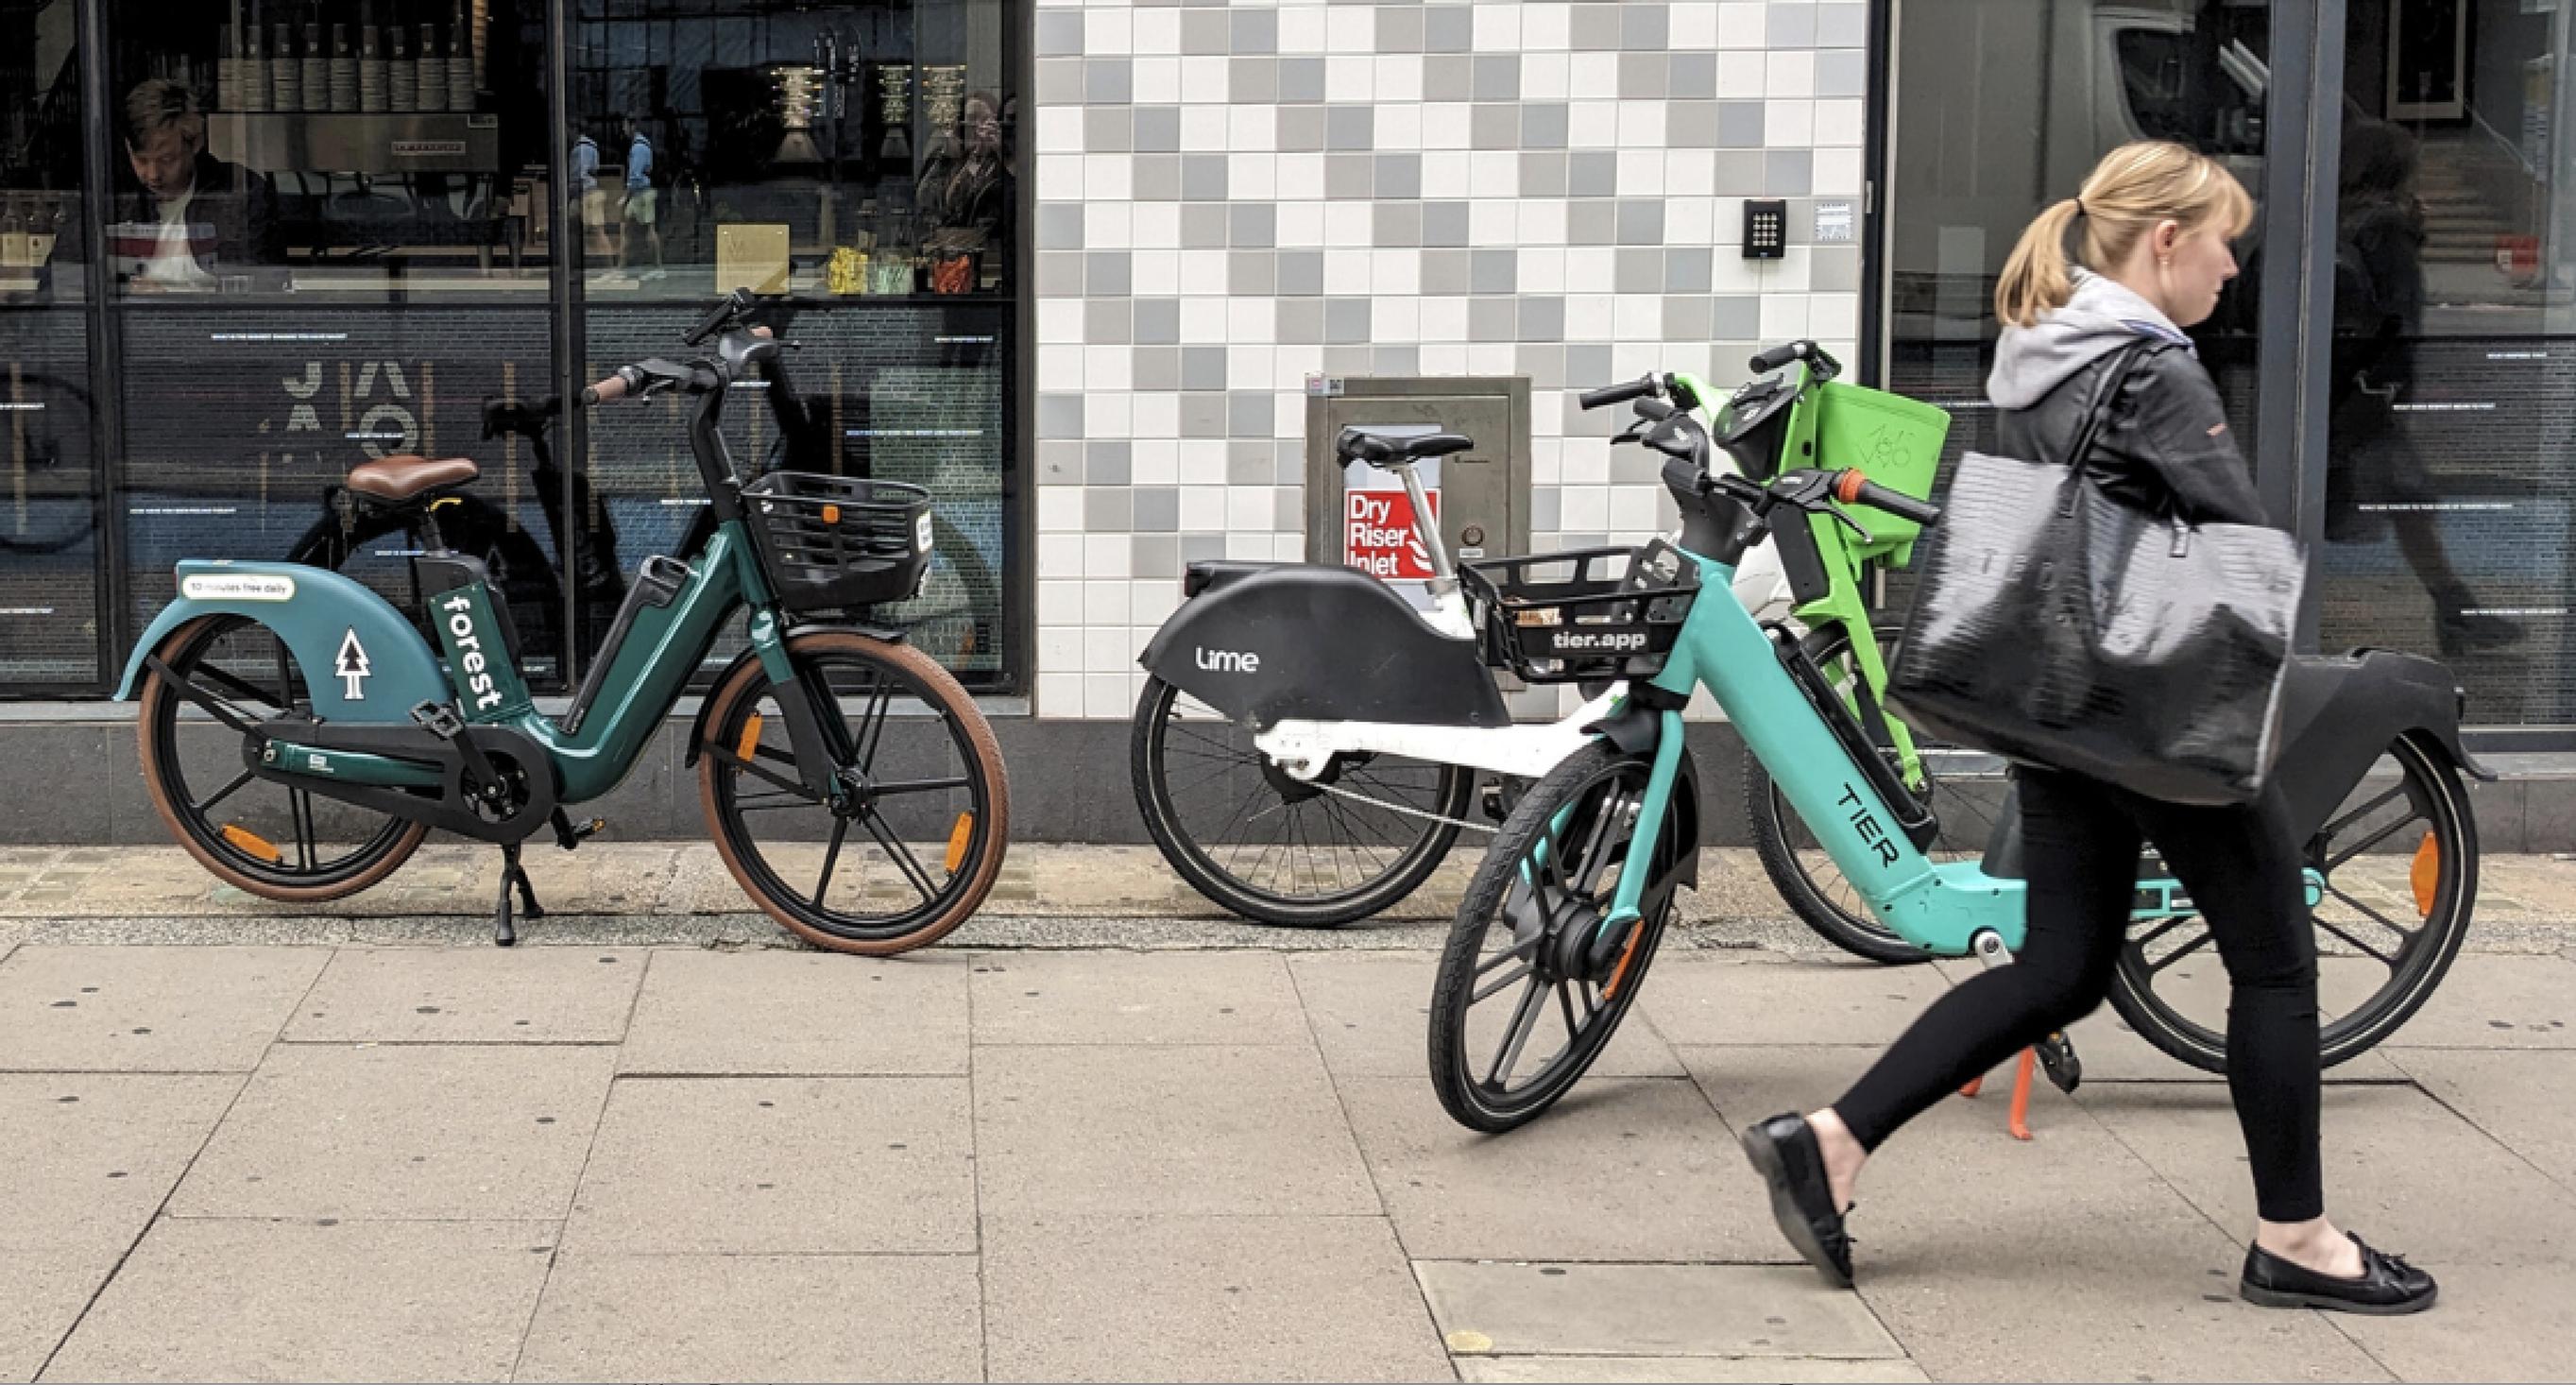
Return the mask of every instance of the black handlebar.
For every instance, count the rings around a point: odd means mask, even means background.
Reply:
[[[737,288],[711,308],[683,338],[684,344],[692,346],[700,345],[733,320],[750,309],[754,300],[749,288]]]
[[[1819,373],[1827,377],[1839,375],[1842,366],[1828,352],[1811,340],[1800,340],[1773,347],[1757,354],[1750,359],[1749,368],[1757,374],[1772,371],[1802,359],[1809,361]]]
[[[1659,385],[1656,377],[1651,373],[1637,380],[1600,387],[1586,392],[1579,396],[1579,407],[1586,410],[1648,397],[1658,393]]]
[[[1939,507],[1866,480],[1857,470],[1841,472],[1833,489],[1837,499],[1874,508],[1919,525],[1929,526],[1937,523],[1942,512]]]

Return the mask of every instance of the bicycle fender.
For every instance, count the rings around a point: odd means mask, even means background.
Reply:
[[[842,620],[829,626],[800,624],[783,632],[782,642],[790,642],[798,636],[824,629],[846,629],[889,643],[901,641],[904,633],[893,628]],[[707,738],[713,707],[712,697],[702,697],[684,747],[683,768],[695,768]],[[711,689],[723,686],[742,666],[760,660],[760,650],[755,646],[741,652],[705,686]]]
[[[1603,739],[1624,755],[1643,755],[1651,753],[1659,739],[1662,715],[1660,711],[1649,707],[1632,693],[1611,716],[1586,726],[1584,730]]]
[[[2300,656],[2290,660],[2281,693],[2280,750],[2271,775],[2289,805],[2293,825],[2303,838],[2323,826],[2392,741],[2402,734],[2417,733],[2437,746],[2461,772],[2481,781],[2492,781],[2496,775],[2468,753],[2459,738],[2461,695],[2449,669],[2432,659],[2392,651],[2359,649],[2340,656]]]
[[[115,695],[118,701],[133,699],[149,658],[175,628],[208,614],[240,614],[277,633],[304,671],[316,716],[325,721],[409,724],[411,709],[423,701],[447,704],[453,695],[441,663],[411,622],[387,600],[357,581],[327,569],[289,563],[183,559],[175,568],[179,598],[163,609],[137,641]]]

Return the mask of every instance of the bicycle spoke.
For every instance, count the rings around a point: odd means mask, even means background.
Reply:
[[[1561,978],[1553,985],[1567,1032],[1569,1046],[1579,1039],[1582,1027],[1576,1018],[1571,990],[1566,980]]]
[[[1471,994],[1468,1004],[1471,1008],[1512,985],[1532,975],[1535,966],[1525,965],[1519,969],[1480,988]]]
[[[2393,971],[2399,966],[2395,959],[2361,942],[2330,921],[2312,914],[2312,919],[2315,924],[2347,944],[2379,961]]]
[[[1493,954],[1490,958],[1479,963],[1475,970],[1475,976],[1482,976],[1503,962],[1522,956],[1536,947],[1541,940],[1537,935],[1527,939],[1517,941],[1507,948]]]
[[[2333,886],[2329,883],[2326,888],[2331,897],[2364,915],[2400,937],[2411,941],[2417,932],[2398,925],[2374,909]],[[2320,926],[2328,926],[2321,917],[2316,920]]]
[[[210,663],[201,663],[191,671],[193,676],[221,686],[241,697],[246,697],[263,704],[276,706],[282,711],[288,705],[275,702],[268,690],[261,688]]]
[[[2338,851],[2325,862],[2324,870],[2330,872],[2409,826],[2425,819],[2420,813],[2395,820],[2370,834],[2348,848]]]
[[[2198,914],[2180,914],[2160,924],[2145,934],[2132,940],[2132,945],[2138,948],[2142,955],[2148,945],[2175,929],[2200,918]]]
[[[2389,802],[2405,794],[2405,784],[2401,782],[2372,800],[2331,822],[2317,834],[2319,838],[2330,840],[2354,823],[2362,820]]]
[[[191,811],[200,814],[226,798],[256,777],[255,771],[245,768],[239,775],[206,799],[190,804]]]
[[[873,792],[880,797],[967,788],[969,781],[964,775],[951,778],[907,781],[882,782],[872,785]]]
[[[818,908],[823,907],[828,894],[828,886],[845,840],[849,819],[836,817],[835,823],[822,864],[814,899]]]
[[[2183,957],[2214,941],[2214,933],[2204,931],[2199,937],[2161,958],[2149,963],[2149,971],[2151,975],[2172,965]]]
[[[801,783],[778,774],[761,765],[740,757],[732,748],[710,744],[702,753],[745,774],[753,776],[810,802],[821,802],[820,798],[806,790]]]
[[[318,846],[312,818],[312,798],[309,792],[299,790],[291,792],[291,812],[298,853],[298,865],[300,870],[311,871],[318,865]]]
[[[1540,979],[1533,975],[1525,988],[1505,1036],[1505,1042],[1485,1080],[1486,1086],[1501,1086],[1509,1070],[1515,1065],[1540,1012],[1543,1008],[1544,988]]]
[[[924,902],[935,900],[938,892],[935,882],[906,845],[890,831],[876,814],[862,814],[863,825],[920,894]]]

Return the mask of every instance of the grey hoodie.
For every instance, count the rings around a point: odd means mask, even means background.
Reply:
[[[2189,347],[2189,338],[2163,314],[2138,294],[2108,277],[2077,268],[2073,276],[2074,289],[2069,303],[2045,314],[2033,327],[2006,326],[2000,334],[1995,362],[1987,386],[1990,399],[2001,410],[2033,408],[2064,381],[2101,358],[2146,336]]]

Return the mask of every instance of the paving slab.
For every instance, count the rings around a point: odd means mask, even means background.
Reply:
[[[1657,958],[1638,1001],[1663,1037],[1674,1046],[1822,1044],[1883,1044],[1892,1040],[1947,988],[1946,978],[1929,966],[1886,967],[1857,960],[1723,959],[1686,955]]]
[[[0,1296],[0,1382],[32,1381],[120,1262],[125,1246],[100,1245],[79,1249],[62,1248],[44,1252],[0,1250],[0,1280],[9,1286]]]
[[[665,1074],[964,1075],[969,1069],[968,957],[939,949],[895,959],[780,951],[728,954],[686,949],[660,949],[652,956],[620,1059],[623,1072]]]
[[[1903,1349],[1855,1295],[1827,1287],[1802,1265],[1796,1275],[1768,1267],[1720,1264],[1472,1262],[1417,1259],[1414,1269],[1448,1348],[1464,1357],[1485,1354],[1771,1358],[1902,1359]]]
[[[12,1070],[199,1071],[245,1072],[253,1068],[330,958],[321,948],[229,947],[103,947],[23,945],[0,961],[0,1068]]]
[[[2439,1277],[2450,1264],[2576,1263],[2576,1192],[2554,1182],[2419,1090],[2408,1087],[2353,1087],[2328,1090],[2322,1111],[2323,1167],[2328,1210],[2336,1222],[2382,1248],[2405,1253]],[[2126,1146],[2221,1226],[2251,1230],[2254,1216],[2253,1194],[2236,1120],[2221,1090],[2128,1087],[2077,1096]]]
[[[2527,1048],[2576,1049],[2576,962],[2564,957],[2462,954],[2456,960],[2425,1007],[2387,1042],[2393,1048]]]
[[[1334,1077],[1423,1077],[1425,1037],[1437,958],[1418,953],[1292,954],[1287,963],[1302,999],[1313,1034]],[[1637,1076],[1676,1077],[1684,1070],[1640,1006],[1633,1006],[1590,1072],[1603,1077]],[[1672,960],[1668,955],[1654,969],[1655,975]]]
[[[940,1077],[621,1079],[612,1093],[568,1225],[566,1243],[585,1252],[723,1254],[971,1252],[975,1247],[975,1168],[967,1081]]]
[[[1686,1079],[1588,1078],[1546,1114],[1508,1135],[1480,1135],[1453,1122],[1421,1079],[1343,1078],[1337,1084],[1364,1157],[1406,1252],[1415,1259],[1544,1258],[1567,1260],[1786,1260],[1793,1256],[1769,1225],[1767,1195],[1699,1090]]]
[[[976,1053],[975,1112],[982,1204],[987,1214],[1376,1215],[1382,1209],[1320,1060],[1312,1048],[1285,1046],[1072,1046],[984,1048]]]
[[[1782,1385],[1869,1385],[1874,1382],[1917,1385],[1930,1379],[1909,1361],[1763,1357],[1499,1356],[1461,1358],[1455,1362],[1462,1381],[1498,1385],[1546,1385],[1691,1385],[1695,1382],[1726,1385],[1778,1382]]]
[[[985,1286],[988,1378],[1000,1381],[1302,1380],[1329,1381],[1448,1380],[1454,1377],[1405,1260],[1384,1220],[1376,1217],[1082,1217],[1001,1213],[986,1217]]]
[[[973,966],[974,1037],[977,1044],[1308,1044],[1312,1041],[1284,960],[1276,953],[1087,951],[1076,953],[983,954]]]
[[[531,1327],[515,1379],[577,1381],[945,1381],[982,1378],[983,1333],[978,1261],[974,1256],[626,1255],[566,1251],[558,1255]]]
[[[607,1092],[616,1055],[606,1048],[279,1045],[255,1075],[172,1199],[171,1214],[186,1217],[417,1218],[552,1220],[565,1215]]]
[[[2564,1382],[2576,1379],[2576,1335],[2568,1326],[2569,1304],[2576,1304],[2576,1263],[2500,1265],[2464,1263],[2429,1264],[2441,1283],[2441,1299],[2431,1311],[2402,1318],[2366,1318],[2337,1314],[2336,1324],[2401,1379],[2411,1381],[2509,1381]]]
[[[2576,1191],[2576,1051],[2492,1051],[2416,1049],[2402,1053],[2402,1068],[2434,1098],[2569,1190]]]
[[[2386,1373],[2320,1316],[2259,1310],[2233,1296],[2243,1243],[2159,1177],[2083,1107],[2064,1102],[2034,1112],[2039,1138],[2025,1145],[2005,1134],[2001,1102],[1942,1100],[1888,1142],[1862,1178],[1854,1220],[1859,1293],[1920,1366],[1935,1379],[2022,1380],[2101,1375],[2103,1362],[2148,1379],[2384,1379]],[[1870,1054],[1857,1049],[1683,1050],[1685,1060],[1730,1126],[1820,1104],[1839,1092]],[[2105,1092],[2225,1099],[2221,1088],[2130,1083]],[[1776,1271],[1815,1283],[1814,1272],[1802,1266]],[[2357,1086],[2343,1091],[2377,1093],[2404,1089]]]
[[[416,1381],[500,1381],[508,1379],[541,1285],[556,1232],[553,1224],[479,1221],[338,1222],[177,1219],[156,1224],[64,1345],[46,1375],[61,1380]]]
[[[133,1244],[229,1107],[244,1080],[237,1076],[66,1074],[0,1076],[0,1235],[0,1252],[102,1251],[118,1255]]]
[[[339,949],[287,1024],[284,1036],[291,1042],[350,1043],[615,1043],[623,1034],[644,969],[645,954],[579,949],[351,947]]]

